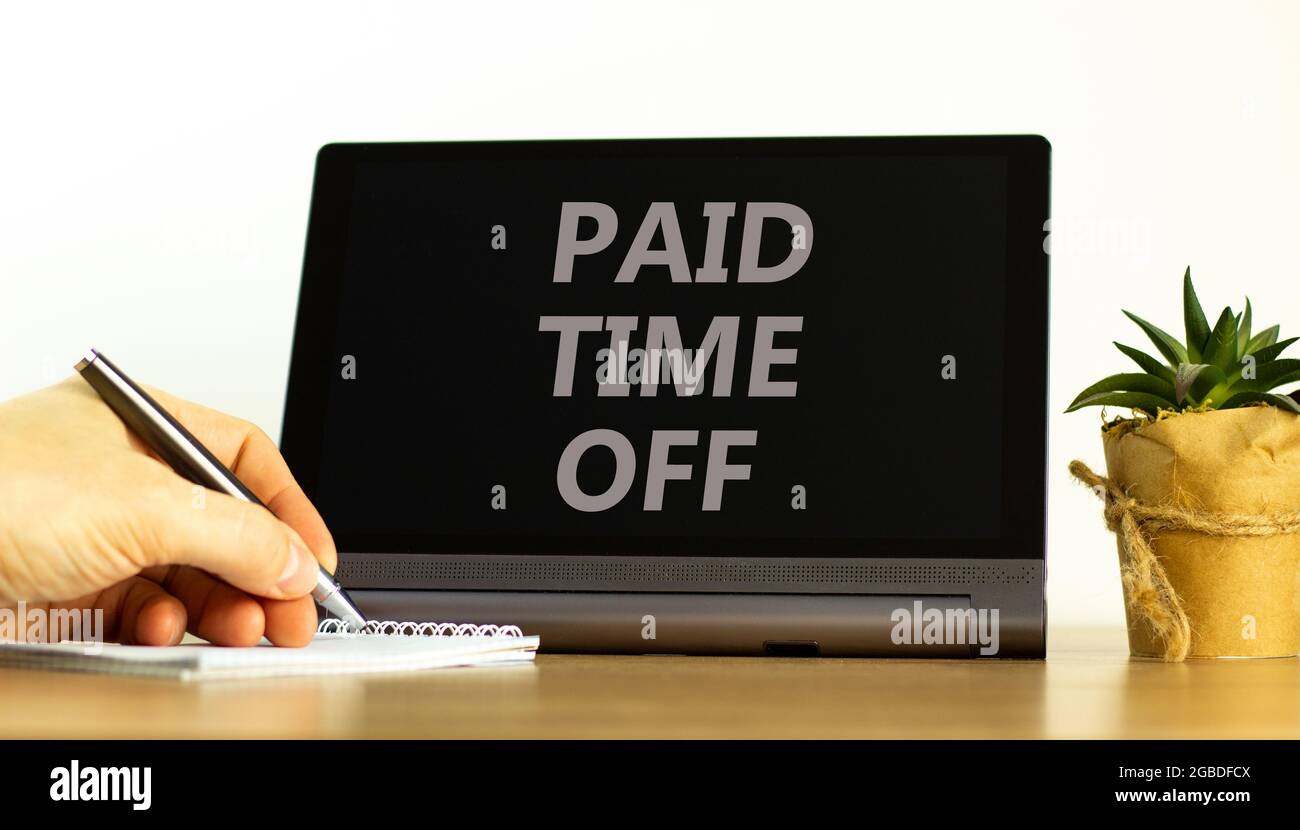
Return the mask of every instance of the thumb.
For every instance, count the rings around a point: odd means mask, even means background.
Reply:
[[[188,565],[202,569],[246,592],[274,599],[292,599],[308,594],[316,585],[319,563],[299,535],[264,507],[211,491],[197,491],[187,482],[178,479],[168,495],[147,511],[148,544],[144,553],[150,565]]]

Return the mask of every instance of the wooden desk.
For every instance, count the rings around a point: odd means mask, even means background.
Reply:
[[[1122,630],[1056,629],[1047,661],[956,661],[541,655],[534,666],[443,670],[406,675],[195,684],[7,669],[0,671],[0,738],[363,737],[390,738],[710,738],[714,737],[1063,738],[1300,738],[1300,663],[1297,659],[1197,661],[1175,665],[1129,660]]]

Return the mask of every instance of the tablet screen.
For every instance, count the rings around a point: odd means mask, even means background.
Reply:
[[[745,553],[756,545],[821,555],[920,543],[940,555],[947,540],[996,542],[1004,533],[1009,184],[1007,157],[996,154],[678,155],[595,157],[364,158],[349,167],[332,316],[316,360],[328,376],[310,493],[340,540],[383,539],[387,550],[526,553]]]

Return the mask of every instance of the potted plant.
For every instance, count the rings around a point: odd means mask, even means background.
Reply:
[[[1066,411],[1092,406],[1116,406],[1131,410],[1131,416],[1102,422],[1107,475],[1100,477],[1079,460],[1070,465],[1071,473],[1103,497],[1107,524],[1116,533],[1132,655],[1176,661],[1189,657],[1294,657],[1300,649],[1300,592],[1296,591],[1300,556],[1300,392],[1284,395],[1277,388],[1300,380],[1300,361],[1279,356],[1299,338],[1278,339],[1278,325],[1253,333],[1250,300],[1241,315],[1226,307],[1211,328],[1197,298],[1188,269],[1183,282],[1184,343],[1132,313],[1123,312],[1147,334],[1163,360],[1118,342],[1114,344],[1143,371],[1112,375],[1083,390]]]

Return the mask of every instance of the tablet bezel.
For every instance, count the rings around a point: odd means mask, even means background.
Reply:
[[[358,553],[638,556],[845,557],[894,557],[1004,559],[1043,559],[1046,525],[1048,259],[1044,244],[1049,208],[1050,144],[1040,136],[938,136],[930,137],[882,137],[594,140],[329,144],[318,153],[280,447],[308,497],[315,497],[324,434],[326,401],[337,358],[332,353],[345,254],[353,175],[358,162],[480,159],[545,160],[579,157],[687,157],[884,155],[937,156],[996,155],[1007,159],[1008,181],[1006,321],[1003,346],[1005,372],[1002,435],[1002,533],[997,539],[805,539],[665,537],[608,537],[401,535],[378,532],[341,534],[335,538],[340,551]],[[966,483],[953,479],[954,499]]]

